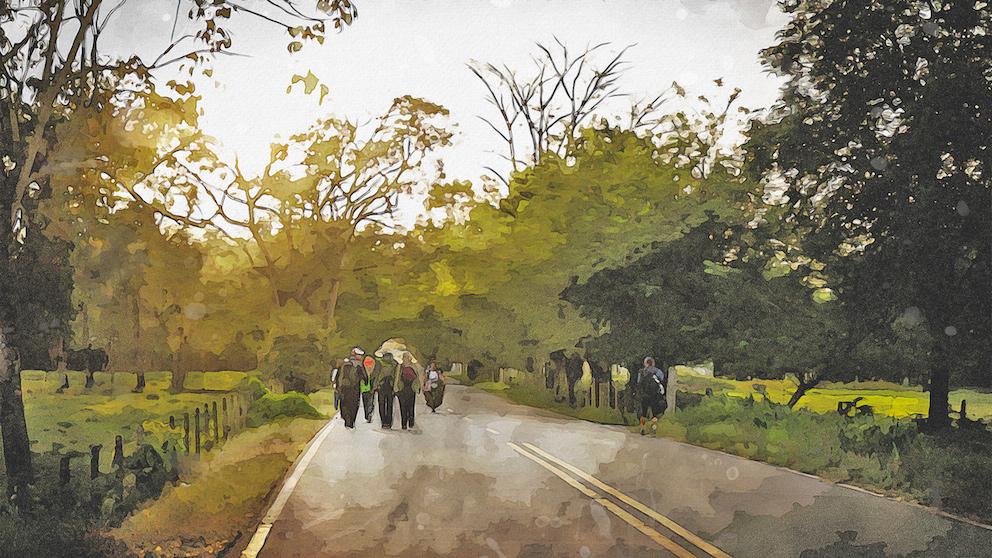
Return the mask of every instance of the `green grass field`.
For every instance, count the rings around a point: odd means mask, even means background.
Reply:
[[[873,382],[826,383],[806,393],[796,406],[819,413],[835,412],[839,401],[849,401],[862,396],[859,405],[870,405],[877,414],[896,418],[923,417],[927,415],[930,396],[918,386],[905,386],[888,382],[872,381]],[[702,393],[708,387],[713,389],[714,393],[722,393],[732,397],[746,398],[750,395],[758,398],[762,397],[755,385],[763,385],[769,399],[774,403],[786,404],[795,390],[795,383],[788,380],[763,380],[741,381],[722,378],[708,378],[681,374],[678,380],[685,390]],[[952,407],[957,411],[962,400],[967,400],[968,417],[986,420],[992,418],[992,393],[969,389],[959,389],[952,392],[950,398]]]
[[[171,413],[181,417],[183,412],[217,401],[229,390],[234,388],[247,375],[243,372],[190,373],[185,384],[187,389],[196,391],[192,393],[170,394],[168,390],[170,375],[165,372],[151,372],[146,374],[146,388],[144,393],[131,393],[135,383],[134,374],[96,373],[96,385],[89,390],[84,390],[84,374],[80,372],[69,372],[70,388],[63,393],[56,392],[62,382],[61,374],[36,371],[27,371],[22,374],[26,418],[33,451],[39,452],[50,451],[56,443],[63,451],[72,450],[88,453],[90,444],[102,444],[101,462],[104,468],[109,468],[115,436],[119,434],[123,436],[127,449],[135,444],[137,425],[147,423],[146,429],[153,432],[155,423],[166,421]]]

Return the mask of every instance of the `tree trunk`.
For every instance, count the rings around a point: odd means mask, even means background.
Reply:
[[[786,405],[791,409],[795,407],[795,406],[808,390],[810,388],[804,385],[800,384],[792,395],[790,399]]]
[[[2,323],[0,323],[0,432],[2,436],[3,456],[8,478],[8,491],[12,493],[25,487],[33,481],[33,472],[32,459],[24,409],[21,387],[20,364],[15,351],[8,344]]]
[[[142,393],[146,385],[145,374],[143,371],[136,371],[136,385],[133,391],[135,393]]]
[[[808,379],[800,379],[797,389],[792,395],[787,405],[791,410],[799,401],[806,393],[808,391],[818,385],[819,381],[819,376]],[[767,401],[767,394],[763,395]]]
[[[325,328],[335,324],[336,306],[339,298],[341,281],[340,279],[333,279],[325,316]]]
[[[184,389],[184,385],[187,374],[185,354],[187,341],[184,337],[181,342],[174,358],[169,391],[172,393],[181,393]]]
[[[169,391],[172,393],[181,393],[184,389],[184,385],[187,374],[187,371],[180,365],[173,366]]]

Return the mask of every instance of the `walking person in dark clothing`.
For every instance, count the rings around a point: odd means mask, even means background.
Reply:
[[[403,430],[414,427],[415,417],[415,412],[416,394],[421,390],[421,383],[419,375],[413,366],[412,356],[407,352],[403,357],[403,362],[397,375],[394,385],[394,390],[397,394],[399,400],[401,419],[401,426]]]
[[[386,429],[391,429],[393,421],[394,400],[394,384],[399,373],[399,368],[392,354],[387,352],[383,358],[383,362],[378,368],[378,372],[373,379],[373,387],[377,396],[381,426]]]
[[[656,367],[654,358],[648,356],[644,361],[644,366],[638,373],[637,382],[640,405],[639,419],[640,425],[640,434],[645,435],[645,427],[649,418],[651,422],[651,431],[656,432],[658,419],[667,409],[666,393],[665,389],[667,376],[662,370]]]
[[[354,348],[351,356],[344,361],[339,371],[336,390],[340,393],[342,418],[347,428],[354,428],[361,397],[361,383],[366,379],[366,373],[361,361],[364,353],[360,348]]]

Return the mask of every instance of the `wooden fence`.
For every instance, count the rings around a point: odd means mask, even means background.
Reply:
[[[203,454],[217,448],[229,439],[246,428],[248,410],[253,401],[253,395],[247,392],[230,392],[224,394],[218,399],[168,416],[162,423],[164,430],[164,439],[158,439],[163,445],[156,448],[163,456],[175,480],[189,474],[192,462]],[[114,439],[111,457],[111,472],[123,471],[125,464],[125,447],[130,445],[122,434],[117,434]],[[101,474],[101,457],[106,455],[104,445],[92,444],[89,448],[89,479],[97,479]],[[62,484],[71,482],[71,460],[87,454],[75,451],[62,454],[59,463],[59,479]],[[133,434],[134,449],[139,448],[149,441],[149,434],[145,431],[144,423],[139,423]]]

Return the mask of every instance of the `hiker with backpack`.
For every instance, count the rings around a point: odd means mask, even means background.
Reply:
[[[656,432],[658,419],[667,410],[666,389],[667,374],[655,365],[655,358],[648,357],[643,360],[644,367],[638,372],[637,382],[640,405],[639,419],[641,435],[645,435],[645,427],[649,417],[651,421],[651,432]]]
[[[425,372],[425,379],[423,389],[426,402],[432,413],[436,413],[436,409],[442,404],[444,395],[445,385],[446,382],[443,373],[439,368],[436,362],[432,360]]]
[[[340,368],[337,376],[336,389],[340,396],[341,408],[341,415],[347,428],[354,428],[361,399],[361,384],[368,378],[362,362],[364,352],[357,347],[352,350],[352,355],[345,359]]]
[[[401,426],[404,430],[414,427],[416,394],[421,390],[421,382],[420,377],[413,365],[413,360],[410,353],[404,353],[402,361],[394,385],[394,390],[399,400],[401,420]]]
[[[365,372],[365,378],[360,384],[360,395],[365,419],[367,423],[371,423],[375,410],[374,404],[373,381],[373,377],[380,367],[378,362],[370,355],[366,355],[362,361],[362,365]]]
[[[381,426],[385,429],[391,429],[393,421],[394,400],[394,384],[400,372],[399,365],[391,353],[387,352],[383,355],[383,362],[378,368],[378,373],[373,376],[373,388],[377,399]]]

